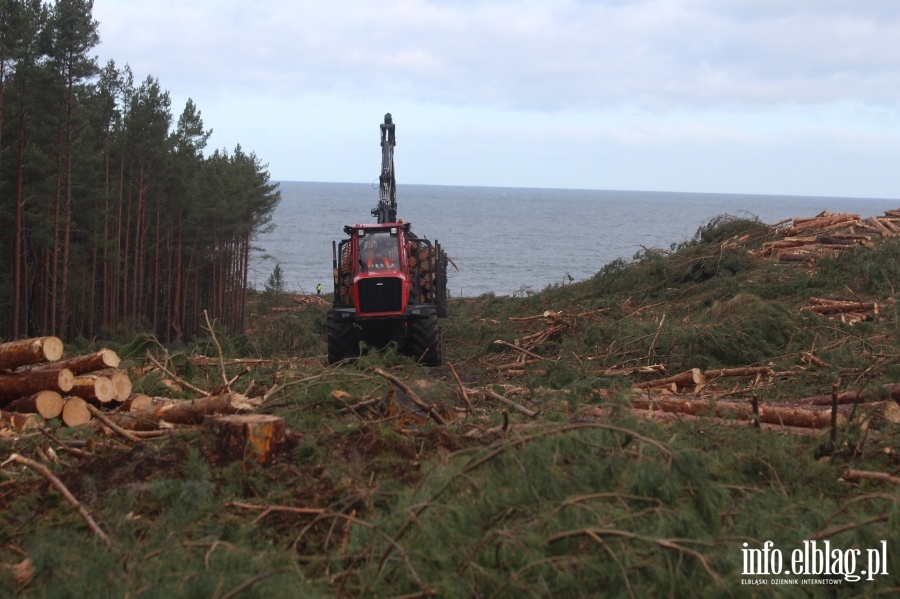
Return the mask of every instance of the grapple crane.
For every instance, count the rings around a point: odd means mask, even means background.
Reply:
[[[372,215],[376,217],[379,224],[396,222],[397,218],[396,183],[394,169],[393,153],[396,142],[395,137],[395,127],[391,114],[387,113],[384,118],[384,123],[380,125],[381,131],[382,163],[379,180],[380,184],[380,194],[378,206],[372,210]]]

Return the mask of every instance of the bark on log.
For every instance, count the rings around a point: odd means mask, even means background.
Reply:
[[[116,395],[116,390],[111,380],[107,377],[96,375],[82,375],[74,378],[73,385],[70,391],[71,395],[77,396],[87,399],[93,399],[102,404],[108,403],[114,399]]]
[[[707,370],[702,374],[709,380],[714,378],[727,377],[753,376],[762,375],[770,375],[773,371],[768,367],[761,366],[763,367],[741,367]]]
[[[59,393],[49,390],[45,390],[25,397],[19,398],[8,403],[5,407],[6,411],[22,413],[36,413],[47,419],[57,418],[61,413],[63,406],[63,398]]]
[[[76,376],[86,373],[100,370],[108,368],[116,368],[120,362],[119,356],[113,351],[109,349],[102,349],[94,353],[72,357],[49,365],[38,367],[42,369],[51,369],[67,368]]]
[[[25,396],[45,390],[53,390],[65,395],[73,388],[74,376],[67,368],[48,370],[37,368],[33,368],[20,372],[0,374],[0,399],[11,399]]]
[[[869,480],[875,480],[892,483],[893,484],[900,485],[900,477],[895,476],[885,472],[860,471],[858,470],[848,469],[843,473],[842,478],[848,481]]]
[[[643,389],[666,386],[673,383],[679,387],[695,387],[706,383],[706,379],[698,368],[693,369],[672,376],[650,381],[636,383],[632,386],[637,389]]]
[[[217,414],[235,414],[253,409],[258,406],[258,399],[249,399],[241,394],[228,392],[192,400],[169,400],[159,405],[154,406],[148,409],[126,413],[110,413],[108,417],[125,430],[159,430],[161,422],[184,425],[200,425],[206,416]]]
[[[11,370],[22,366],[59,360],[63,352],[63,343],[59,338],[52,336],[18,340],[0,344],[0,370]]]
[[[666,366],[663,364],[654,364],[652,365],[648,365],[631,367],[609,368],[600,373],[601,376],[626,376],[636,374],[666,374]]]
[[[3,426],[12,428],[17,431],[22,431],[40,428],[44,424],[44,420],[40,415],[33,413],[24,413],[0,411],[0,422]]]
[[[738,427],[736,426],[747,427],[746,421],[708,416],[697,416],[689,414],[673,412],[666,412],[659,410],[648,410],[636,409],[633,413],[639,417],[660,422],[668,422],[682,420],[698,421],[708,423],[714,423],[721,426]],[[760,423],[760,429],[773,432],[789,432],[793,434],[818,434],[815,429],[800,427],[789,427],[779,424]],[[593,406],[578,414],[583,417],[608,418],[614,414],[613,410],[599,406]]]
[[[751,420],[753,416],[753,406],[748,402],[662,399],[650,400],[640,398],[632,400],[632,405],[635,409],[652,410],[701,416],[706,415],[722,418],[730,418],[738,420]],[[832,419],[832,409],[826,406],[806,406],[761,404],[759,408],[759,421],[763,423],[788,426],[821,429],[830,428]],[[851,415],[862,418],[879,418],[893,422],[900,420],[900,406],[893,402],[877,402],[858,406],[840,405],[837,416],[837,425],[842,426],[847,423]]]
[[[204,427],[215,437],[216,454],[219,459],[226,462],[240,461],[267,464],[272,462],[277,446],[285,440],[285,424],[283,418],[266,414],[235,414],[237,415],[213,416],[205,418]]]
[[[847,224],[860,219],[859,214],[852,214],[841,213],[822,216],[807,220],[805,219],[794,219],[794,226],[789,229],[788,234],[793,235],[802,232],[820,228],[824,229],[839,224]]]
[[[749,402],[729,402],[701,400],[681,400],[661,399],[657,400],[636,399],[631,402],[635,409],[652,410],[688,414],[696,416],[709,415],[721,418],[730,418],[738,420],[750,420],[753,416],[753,408]],[[829,427],[831,422],[830,410],[817,412],[797,407],[779,407],[767,405],[760,405],[759,421],[764,423],[820,429]],[[846,418],[839,415],[838,425],[846,423]]]
[[[136,394],[132,393],[125,399],[119,407],[119,410],[123,412],[133,412],[150,409],[153,403],[150,396],[143,394]]]
[[[830,300],[819,298],[810,298],[808,302],[812,305],[802,307],[800,311],[809,311],[821,314],[848,312],[871,311],[878,313],[878,304],[873,302],[867,302],[836,300]]]
[[[86,401],[83,398],[75,396],[65,397],[61,418],[65,426],[74,427],[88,424],[93,417],[87,407]]]
[[[858,392],[852,391],[843,392],[838,394],[838,404],[843,404],[866,403],[872,400],[877,401],[884,399],[890,399],[900,404],[900,384],[891,384],[884,387],[884,395],[864,394]],[[830,406],[832,402],[832,394],[824,394],[793,400],[789,403],[796,404],[803,404],[825,406]]]

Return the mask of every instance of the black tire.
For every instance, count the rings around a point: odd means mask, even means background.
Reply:
[[[327,315],[326,324],[327,346],[328,350],[327,359],[329,364],[333,364],[342,360],[358,356],[358,349],[359,345],[356,336],[352,319],[336,320],[333,311],[329,311]]]
[[[409,323],[409,334],[408,347],[410,355],[416,359],[422,358],[422,363],[430,367],[444,366],[446,358],[444,342],[441,330],[439,326],[437,313],[434,307],[429,307],[425,316],[413,318]]]

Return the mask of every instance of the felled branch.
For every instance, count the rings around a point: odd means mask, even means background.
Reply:
[[[14,462],[24,466],[38,473],[50,482],[53,487],[57,489],[70,504],[74,506],[89,527],[102,542],[109,547],[112,546],[112,541],[97,524],[88,512],[61,481],[45,466],[28,458],[14,453],[1,465],[5,465]]]

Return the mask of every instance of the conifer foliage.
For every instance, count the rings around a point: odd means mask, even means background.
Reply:
[[[100,40],[99,23],[92,17],[93,0],[0,0],[0,339],[52,335],[67,339],[95,336],[124,325],[151,330],[163,341],[189,338],[200,330],[203,310],[231,330],[241,331],[251,240],[271,224],[272,213],[281,197],[264,163],[240,147],[203,154],[212,130],[206,130],[198,107],[189,99],[178,119],[173,118],[170,95],[152,75],[137,83],[129,65],[120,68],[111,60],[101,68],[92,52]]]

